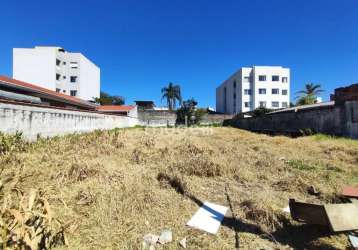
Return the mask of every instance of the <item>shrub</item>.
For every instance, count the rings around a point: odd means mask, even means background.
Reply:
[[[201,122],[202,118],[206,113],[207,115],[207,109],[199,108],[201,109],[197,109],[195,112],[195,124],[199,124]]]
[[[207,113],[207,109],[196,109],[197,101],[196,102],[193,98],[183,102],[182,106],[177,111],[177,121],[175,121],[179,124],[184,124],[185,122],[185,117],[187,117],[188,126],[196,124],[199,124],[203,116]],[[193,120],[191,119],[194,118]]]
[[[22,137],[22,133],[18,132],[15,133],[17,134],[11,135],[6,135],[0,132],[0,155],[3,155],[8,153],[15,152],[23,151],[25,150],[28,143],[25,142]]]
[[[267,113],[274,111],[271,109],[269,109],[265,107],[259,107],[252,111],[252,116],[254,117],[258,117],[266,114]]]

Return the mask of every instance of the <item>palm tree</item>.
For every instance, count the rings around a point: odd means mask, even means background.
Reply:
[[[296,93],[299,94],[297,104],[299,105],[314,104],[316,101],[316,96],[325,91],[322,89],[320,84],[309,83],[305,85],[305,90],[299,91]]]
[[[167,100],[167,104],[170,111],[171,110],[175,109],[176,105],[176,101],[178,101],[181,106],[182,99],[181,94],[181,90],[179,85],[175,85],[171,82],[170,82],[167,87],[162,88],[161,92],[162,94],[162,100],[165,98]]]
[[[303,90],[296,93],[300,94],[316,96],[321,93],[325,91],[322,88],[321,90],[321,85],[319,84],[309,83],[305,85],[305,90]]]

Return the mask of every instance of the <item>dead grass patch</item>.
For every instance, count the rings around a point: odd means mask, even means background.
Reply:
[[[55,241],[57,249],[67,249],[63,244],[65,234],[70,249],[140,249],[143,235],[152,232],[159,232],[164,228],[170,228],[174,235],[174,241],[166,246],[167,249],[177,249],[178,240],[187,237],[189,249],[233,249],[235,245],[235,234],[239,234],[240,246],[245,249],[250,249],[270,247],[280,249],[294,248],[298,249],[311,246],[324,249],[328,247],[341,249],[347,246],[346,237],[340,234],[333,236],[321,235],[319,239],[310,237],[310,233],[303,233],[303,228],[293,223],[281,209],[287,206],[289,198],[315,203],[339,202],[341,188],[346,185],[358,185],[357,155],[358,144],[351,140],[331,138],[304,137],[300,138],[274,137],[256,134],[232,128],[213,128],[213,134],[205,136],[185,133],[185,128],[179,132],[168,129],[165,133],[157,129],[121,129],[71,135],[49,139],[41,139],[35,143],[28,144],[19,139],[3,143],[0,159],[2,187],[0,191],[0,209],[5,202],[25,215],[16,189],[20,191],[28,205],[29,190],[36,189],[37,193],[33,208],[44,216],[43,225],[51,235],[45,242]],[[235,218],[229,218],[230,225],[223,225],[216,237],[197,231],[188,229],[185,224],[197,210],[200,202],[209,201],[229,207],[224,188],[230,186],[230,201]],[[2,209],[2,221],[7,229],[16,221],[14,216]],[[43,199],[47,199],[52,215],[51,224],[47,219]],[[321,193],[317,196],[311,195],[306,190],[312,185]],[[12,189],[9,183],[17,183]]]
[[[180,194],[183,195],[186,193],[186,188],[187,190],[186,184],[181,178],[175,175],[176,176],[170,176],[164,173],[161,173],[161,172],[157,175],[157,179],[159,182],[161,187],[165,187],[166,188],[170,187]]]
[[[55,217],[48,201],[43,192],[33,188],[25,192],[16,185],[21,181],[21,177],[7,176],[0,181],[0,197],[1,207],[0,212],[1,216],[0,225],[1,239],[0,243],[3,249],[50,249],[56,246],[68,244],[67,242],[62,223]]]
[[[282,228],[289,223],[289,219],[281,212],[274,211],[271,207],[264,207],[264,205],[259,203],[252,200],[245,200],[240,204],[244,212],[247,219],[252,221],[259,225],[262,231],[262,232],[271,233]]]

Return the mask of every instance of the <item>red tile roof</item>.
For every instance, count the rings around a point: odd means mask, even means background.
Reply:
[[[96,107],[97,112],[98,111],[105,112],[127,112],[135,108],[135,106],[131,105],[103,105]]]
[[[50,99],[54,99],[58,101],[68,102],[75,105],[81,106],[85,106],[86,108],[90,108],[94,109],[96,105],[76,97],[71,96],[60,93],[32,84],[14,79],[4,76],[0,76],[0,82],[6,83],[11,87],[15,87],[24,89],[30,92],[32,92],[45,95]]]
[[[344,187],[342,193],[345,196],[349,197],[353,197],[358,198],[358,187],[352,187],[346,186],[348,187]]]

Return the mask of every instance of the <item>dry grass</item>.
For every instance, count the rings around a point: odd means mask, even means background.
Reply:
[[[175,240],[160,249],[177,249],[179,240],[187,237],[189,249],[232,249],[238,245],[243,249],[277,248],[282,249],[294,248],[327,249],[344,249],[348,244],[345,234],[329,235],[327,230],[313,226],[301,225],[293,221],[281,211],[288,203],[289,198],[313,203],[338,202],[341,189],[344,185],[358,185],[358,141],[320,136],[303,137],[295,139],[260,135],[232,128],[213,128],[213,134],[200,134],[208,128],[197,129],[196,134],[184,129],[170,129],[164,133],[160,128],[146,130],[138,128],[107,131],[96,131],[92,133],[45,140],[19,147],[12,140],[9,144],[4,137],[0,140],[5,150],[0,154],[1,176],[22,176],[13,186],[2,190],[0,201],[2,207],[9,192],[15,189],[25,195],[35,188],[38,193],[38,209],[46,215],[43,207],[44,201],[48,202],[53,220],[58,220],[68,241],[68,246],[56,244],[58,249],[140,249],[143,236],[148,233],[159,233],[162,229],[171,228]],[[214,236],[184,226],[203,201],[209,201],[231,207],[218,233]],[[321,192],[320,196],[311,196],[306,190],[312,185]],[[2,209],[2,224],[6,215]],[[13,208],[19,205],[15,201]]]

